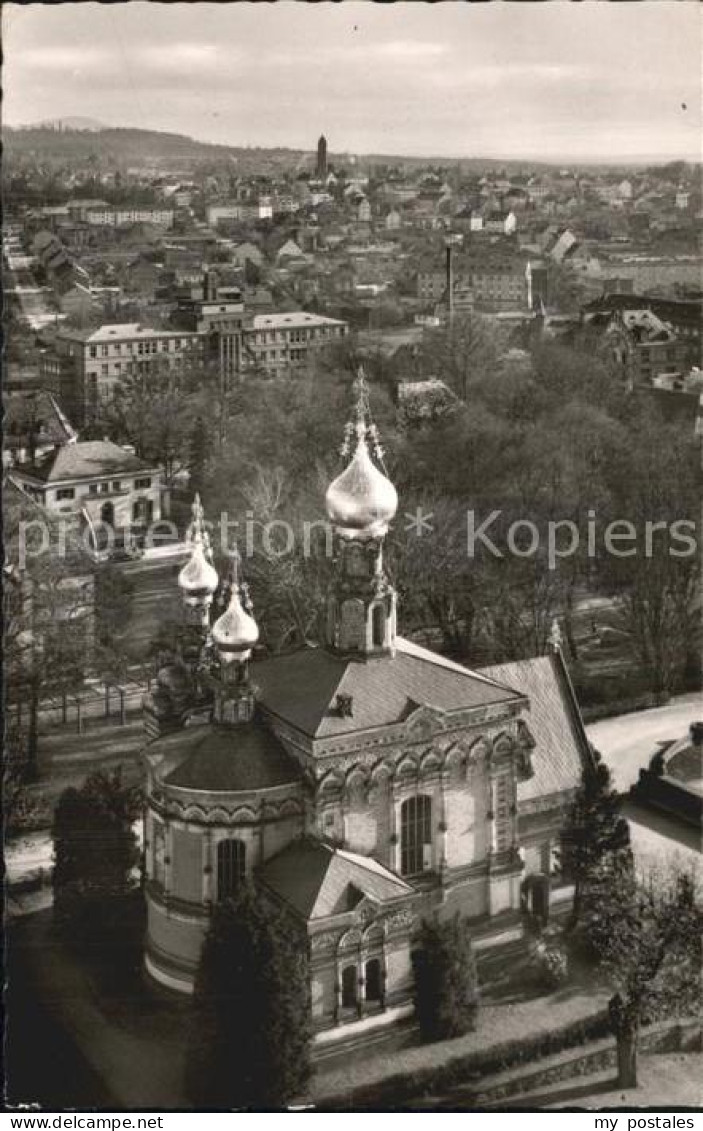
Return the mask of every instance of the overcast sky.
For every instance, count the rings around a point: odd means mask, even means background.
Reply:
[[[647,0],[643,3],[462,3],[377,5],[365,2],[310,4],[284,0],[275,4],[85,3],[4,5],[4,119],[10,125],[80,115],[106,123],[169,130],[220,143],[312,148],[320,131],[327,135],[331,152],[578,159],[701,158],[701,6],[687,0]]]

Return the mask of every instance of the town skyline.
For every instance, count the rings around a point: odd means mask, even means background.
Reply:
[[[137,128],[181,133],[210,144],[310,150],[317,133],[326,133],[332,152],[443,160],[474,159],[613,164],[700,158],[700,78],[696,47],[700,16],[695,7],[681,2],[631,7],[593,4],[528,8],[442,5],[401,14],[350,1],[342,5],[169,5],[169,10],[143,3],[109,5],[81,4],[80,21],[71,3],[53,9],[6,4],[3,16],[5,47],[5,123],[11,127],[75,116],[93,118],[108,128]]]

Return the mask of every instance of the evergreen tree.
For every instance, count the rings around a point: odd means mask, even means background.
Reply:
[[[97,956],[105,957],[121,947],[134,945],[130,936],[138,890],[134,870],[140,856],[133,825],[140,812],[139,791],[123,784],[120,769],[111,773],[100,771],[89,776],[80,788],[70,787],[62,793],[55,808],[52,832],[55,861],[53,880],[55,922],[76,948],[96,952]]]
[[[255,887],[243,884],[236,896],[216,907],[204,944],[196,982],[194,1037],[187,1069],[186,1088],[196,1108],[276,1108],[284,1105],[302,1092],[310,1074],[309,1048],[311,1032],[310,1023],[307,941],[287,916],[269,907]]]
[[[467,922],[457,914],[445,923],[435,920],[423,922],[420,946],[413,956],[416,1010],[422,1036],[427,1042],[457,1037],[475,1028],[479,1000],[477,970]]]
[[[614,866],[621,863],[628,867],[631,863],[630,838],[628,822],[621,816],[622,798],[612,785],[611,774],[598,751],[592,749],[595,765],[585,767],[582,774],[582,783],[574,802],[562,835],[565,857],[564,865],[574,884],[574,895],[570,927],[575,928],[582,916],[588,885],[609,861]]]

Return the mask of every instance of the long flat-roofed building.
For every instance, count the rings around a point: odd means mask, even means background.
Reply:
[[[349,327],[344,321],[301,311],[288,313],[273,313],[254,316],[251,326],[245,332],[245,364],[274,373],[304,364],[313,350],[345,336]]]
[[[109,400],[117,383],[128,375],[148,372],[161,365],[180,367],[198,362],[203,354],[205,339],[203,333],[147,328],[135,322],[101,326],[93,330],[63,329],[57,334],[53,351],[42,359],[42,373],[46,383],[60,395],[62,406],[71,418],[81,425],[97,416],[100,403]]]

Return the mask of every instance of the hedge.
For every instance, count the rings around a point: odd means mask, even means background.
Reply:
[[[440,1093],[463,1083],[478,1082],[483,1078],[610,1035],[611,1029],[607,1009],[554,1030],[547,1031],[531,1037],[506,1041],[485,1050],[477,1050],[453,1058],[447,1064],[417,1071],[409,1075],[399,1073],[377,1082],[325,1100],[320,1106],[320,1110],[358,1109],[362,1108],[377,1109],[381,1105]]]

